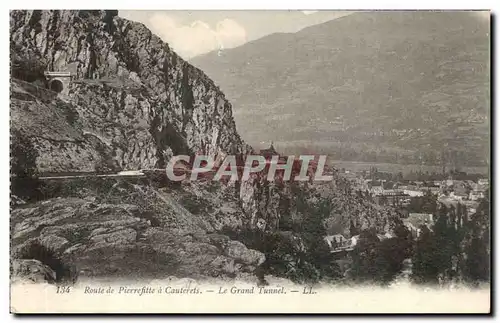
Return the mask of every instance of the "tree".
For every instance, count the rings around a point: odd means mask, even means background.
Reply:
[[[422,227],[422,233],[417,241],[413,259],[413,280],[418,283],[444,283],[459,279],[464,276],[470,281],[484,280],[488,273],[482,268],[489,268],[489,257],[486,245],[482,239],[486,225],[478,225],[481,221],[474,221],[472,226],[466,218],[466,211],[465,206],[458,204],[456,208],[452,206],[448,208],[441,204],[438,210],[436,222],[430,232],[426,227]],[[464,265],[464,244],[465,248],[466,260]]]
[[[38,154],[31,141],[20,131],[16,129],[12,129],[11,134],[10,157],[11,190],[11,195],[13,195],[25,199],[37,198],[40,193],[39,189],[40,183],[36,177],[37,175],[37,169],[36,162]]]
[[[420,284],[438,284],[438,275],[439,269],[435,262],[435,258],[436,246],[430,230],[425,225],[420,227],[421,232],[416,243],[412,260],[412,273],[411,277],[414,282]]]
[[[422,212],[431,214],[435,214],[436,213],[438,208],[437,197],[428,191],[427,191],[424,196],[417,197],[413,197],[410,201],[410,203],[408,207],[409,212],[414,212],[418,213]]]
[[[388,284],[394,279],[396,275],[400,273],[403,268],[403,261],[411,256],[411,232],[404,226],[402,222],[398,222],[394,226],[393,232],[395,233],[395,237],[383,240],[376,246],[376,256],[375,260],[376,274],[374,278],[376,282],[386,286]]]
[[[47,59],[38,56],[40,55],[24,48],[17,44],[11,43],[10,55],[11,59],[11,77],[23,80],[27,82],[33,82],[37,81],[43,83],[44,83],[45,79],[44,73],[47,69],[48,65]]]
[[[353,219],[350,220],[350,225],[349,232],[351,237],[355,236],[359,234],[359,230],[354,223]]]
[[[489,281],[490,269],[489,271],[490,265],[489,256],[484,245],[484,240],[480,237],[473,237],[468,246],[466,250],[467,257],[465,266],[466,266],[465,276],[466,281],[474,285],[476,285],[481,282],[485,282]]]
[[[403,262],[408,256],[408,251],[407,247],[401,244],[401,239],[396,237],[384,240],[379,243],[376,250],[376,256],[374,265],[376,268],[376,274],[374,278],[376,282],[385,285],[391,282],[398,273],[400,273],[403,268]]]
[[[468,236],[469,240],[466,244],[465,253],[466,257],[464,273],[465,280],[471,284],[476,285],[482,282],[488,282],[490,274],[490,259],[491,255],[490,246],[490,210],[489,193],[485,198],[480,201],[476,212],[468,223]]]
[[[433,232],[432,237],[435,248],[433,255],[434,262],[438,269],[438,276],[448,281],[453,277],[452,269],[452,259],[454,252],[453,243],[454,245],[454,237],[456,232],[450,220],[453,216],[454,211],[453,207],[449,209],[444,205],[441,205],[437,216],[437,220],[433,228]]]
[[[323,200],[314,206],[310,206],[309,214],[305,218],[302,225],[302,229],[300,235],[308,252],[307,255],[306,261],[315,267],[319,272],[320,278],[325,278],[329,279],[334,278],[338,278],[341,276],[340,269],[331,257],[330,250],[324,239],[327,233],[324,221],[330,214],[332,207],[331,202],[327,200]]]
[[[20,178],[30,178],[35,176],[36,172],[36,160],[38,156],[37,152],[33,146],[30,140],[20,131],[16,129],[12,129],[11,133],[10,158],[10,171],[13,176]]]
[[[352,264],[350,273],[353,280],[357,282],[361,282],[374,281],[377,276],[376,260],[377,256],[377,246],[380,242],[376,234],[375,229],[367,229],[362,231],[359,236],[358,242],[354,248],[351,255],[352,259]]]
[[[319,270],[320,275],[320,279],[332,280],[333,279],[338,279],[342,277],[342,273],[340,268],[331,256],[330,249],[327,244],[323,239],[315,239],[309,247],[309,255],[308,260],[313,266]]]
[[[388,201],[387,196],[383,195],[382,195],[380,199],[380,205],[384,206],[387,205]]]

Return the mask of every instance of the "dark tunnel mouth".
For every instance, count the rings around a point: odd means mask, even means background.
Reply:
[[[49,84],[49,86],[50,90],[51,90],[58,93],[62,92],[64,88],[63,82],[57,79],[53,79]]]

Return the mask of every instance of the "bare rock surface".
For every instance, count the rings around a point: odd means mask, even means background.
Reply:
[[[260,252],[249,249],[239,242],[230,240],[226,236],[220,235],[227,243],[223,245],[218,243],[200,226],[188,231],[188,227],[177,228],[166,225],[153,227],[148,219],[144,218],[144,212],[138,208],[130,205],[105,204],[97,205],[82,199],[52,199],[25,208],[13,210],[12,214],[14,245],[12,249],[14,259],[20,256],[19,251],[28,244],[36,241],[48,249],[55,252],[61,259],[76,266],[81,276],[94,277],[103,277],[116,276],[120,277],[141,276],[164,277],[171,275],[183,277],[224,277],[233,275],[240,270],[250,272],[263,262],[266,257]],[[33,272],[16,264],[16,274],[31,277]],[[21,264],[32,264],[27,260],[22,260]],[[41,270],[35,271],[47,274]]]
[[[31,259],[14,259],[11,263],[11,277],[15,283],[15,281],[26,281],[36,283],[51,283],[55,281],[56,275],[54,271],[48,266],[37,260]]]
[[[217,86],[202,72],[185,61],[169,48],[167,44],[141,24],[117,17],[117,12],[107,11],[11,11],[11,44],[13,60],[22,62],[41,61],[46,62],[45,69],[51,71],[70,71],[74,76],[67,98],[60,98],[53,91],[44,90],[43,82],[35,84],[14,80],[11,87],[11,104],[12,126],[25,136],[29,137],[38,152],[37,169],[44,172],[67,171],[93,171],[97,169],[130,169],[163,167],[172,154],[189,154],[200,152],[213,156],[222,153],[242,153],[249,149],[240,138],[233,119],[231,106]]]

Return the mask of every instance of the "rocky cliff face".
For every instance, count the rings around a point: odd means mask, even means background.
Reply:
[[[398,216],[394,209],[381,207],[369,201],[353,190],[349,182],[336,174],[332,182],[304,183],[285,182],[283,183],[269,182],[263,178],[255,179],[241,183],[239,190],[239,196],[243,211],[251,227],[259,227],[266,230],[275,231],[300,230],[300,225],[312,217],[318,216],[322,218],[327,234],[342,234],[348,237],[352,235],[351,228],[355,228],[356,231],[373,228],[380,232],[390,232],[394,221]],[[326,207],[319,213],[314,213],[315,208],[322,204]]]
[[[50,265],[55,272],[52,280],[75,279],[77,275],[88,277],[134,277],[141,279],[173,275],[194,278],[221,277],[233,277],[252,274],[256,268],[264,262],[265,256],[260,252],[249,249],[240,242],[214,232],[213,218],[204,214],[193,214],[174,198],[175,194],[163,194],[150,188],[124,183],[112,187],[104,199],[101,194],[85,194],[85,198],[75,197],[57,198],[13,210],[11,215],[12,237],[12,254],[14,258],[33,258]],[[31,270],[20,270],[13,267],[13,275],[25,276]],[[59,265],[46,254],[41,248],[45,248],[61,261]],[[72,274],[68,274],[68,270],[61,268],[63,264],[68,264],[75,269]]]
[[[209,155],[245,153],[249,149],[237,134],[230,104],[210,79],[180,58],[163,42],[143,25],[119,18],[112,11],[11,11],[11,148],[12,174],[24,176],[48,172],[114,171],[122,169],[163,168],[172,155],[201,153]],[[172,274],[193,277],[232,277],[245,271],[250,273],[266,259],[263,254],[215,232],[225,226],[242,226],[244,218],[236,201],[210,195],[206,188],[191,187],[166,192],[155,189],[148,185],[129,185],[121,183],[87,183],[69,181],[52,188],[48,185],[43,186],[42,202],[32,202],[11,212],[13,258],[38,260],[52,268],[58,279],[66,272],[58,272],[56,268],[68,263],[84,276],[163,276]],[[44,71],[70,71],[74,76],[64,96],[48,89]],[[17,267],[13,269],[14,275],[26,272]],[[36,269],[33,261],[25,263]]]
[[[172,154],[186,154],[203,153],[214,156],[221,152],[230,153],[244,152],[248,148],[241,140],[236,130],[230,103],[225,99],[224,95],[206,75],[186,62],[170,49],[168,45],[150,32],[144,25],[119,18],[114,11],[11,11],[11,55],[13,60],[24,62],[21,68],[30,70],[29,62],[41,64],[49,71],[68,71],[75,75],[70,85],[68,98],[61,99],[49,94],[44,95],[46,100],[23,94],[30,91],[25,84],[19,83],[12,87],[12,126],[33,139],[40,156],[38,167],[40,171],[75,171],[90,170],[100,163],[100,159],[113,160],[115,167],[125,169],[163,167]],[[24,122],[37,116],[44,116],[40,110],[47,110],[47,105],[53,108],[51,114],[70,115],[71,129],[62,129],[57,117],[44,119],[43,125],[34,124],[29,131],[24,129]],[[55,143],[66,150],[58,159],[51,148]],[[58,128],[53,132],[40,129],[40,127]],[[78,155],[83,151],[86,167]],[[39,84],[43,89],[43,80],[38,79]]]
[[[119,18],[114,11],[11,11],[11,159],[15,161],[11,172],[22,176],[44,172],[102,171],[164,167],[172,155],[201,153],[213,156],[228,154],[245,154],[252,150],[241,139],[236,130],[230,104],[210,79],[176,55],[169,47],[142,25]],[[243,272],[253,273],[265,259],[263,252],[245,248],[234,233],[243,228],[271,232],[282,231],[278,238],[293,241],[302,253],[301,232],[321,241],[324,231],[317,234],[304,227],[327,227],[332,232],[348,234],[351,225],[359,229],[374,227],[381,231],[388,230],[394,213],[377,207],[352,193],[348,184],[335,174],[335,181],[324,185],[270,182],[258,177],[247,182],[225,184],[210,182],[186,183],[180,186],[156,186],[151,183],[132,184],[120,182],[62,183],[56,188],[45,185],[40,200],[11,211],[13,257],[26,259],[34,254],[26,248],[35,243],[50,249],[56,256],[76,266],[80,272],[90,276],[129,275],[233,276]],[[45,71],[71,71],[75,75],[65,96],[46,89]],[[285,248],[281,261],[289,265],[292,251]],[[221,233],[230,230],[233,240]]]

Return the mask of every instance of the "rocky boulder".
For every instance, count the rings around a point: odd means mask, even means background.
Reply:
[[[244,272],[251,273],[266,260],[263,254],[225,236],[219,235],[220,239],[215,239],[212,233],[207,233],[202,222],[196,220],[197,216],[191,214],[191,223],[187,222],[180,216],[160,225],[152,226],[151,222],[161,222],[142,209],[132,204],[103,203],[98,205],[85,199],[73,198],[58,198],[12,210],[12,234],[13,240],[12,255],[14,259],[26,257],[26,251],[34,243],[41,245],[52,253],[64,264],[74,266],[82,277],[149,277],[158,278],[174,275],[180,277],[233,277]],[[165,213],[157,213],[156,217],[161,218]],[[181,205],[170,205],[175,208],[181,208]],[[185,210],[184,217],[191,213]]]
[[[56,273],[48,266],[43,264],[41,261],[32,259],[15,259],[11,261],[11,277],[12,281],[28,281],[36,283],[41,283],[45,282],[50,283],[54,283],[56,280]]]

